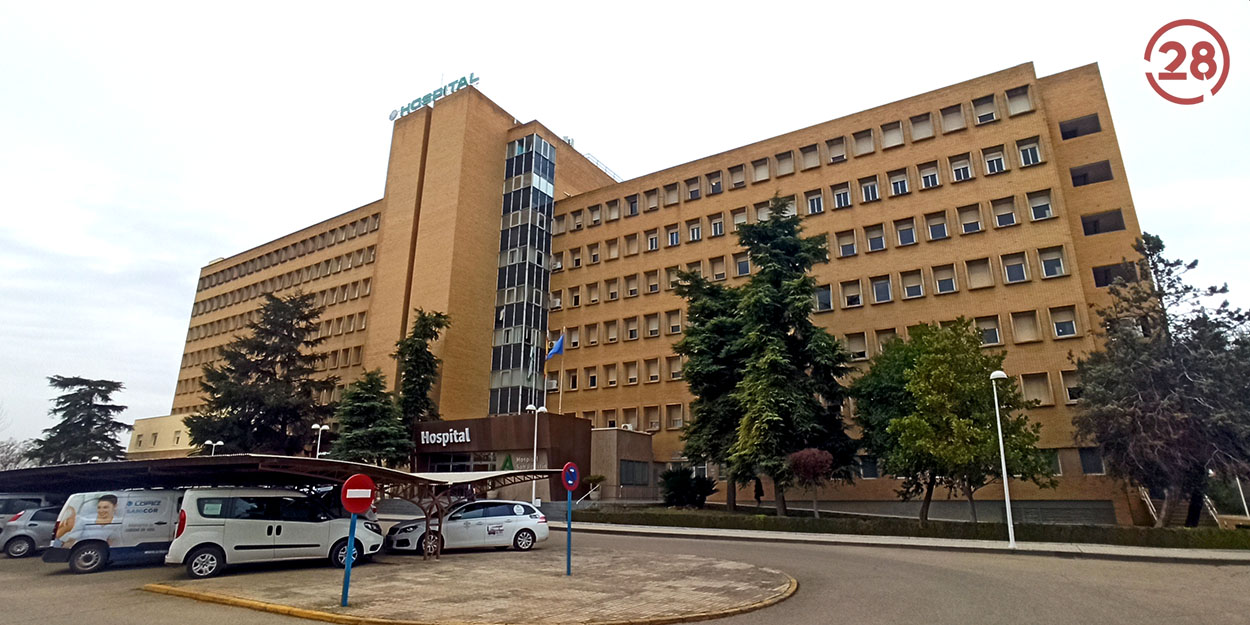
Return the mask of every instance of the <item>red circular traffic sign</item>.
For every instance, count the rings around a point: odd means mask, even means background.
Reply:
[[[376,486],[371,478],[363,474],[354,474],[343,483],[341,491],[341,501],[344,509],[353,514],[362,514],[369,510],[376,496]]]
[[[577,466],[573,463],[569,462],[562,468],[562,481],[564,488],[570,492],[578,488],[580,481],[580,473]]]

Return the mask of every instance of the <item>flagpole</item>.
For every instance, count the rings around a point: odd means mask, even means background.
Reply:
[[[559,380],[559,387],[558,410],[559,414],[563,415],[562,404],[565,381],[566,376],[564,375],[563,362],[564,351],[562,348],[560,355],[561,358]],[[561,335],[562,339],[565,335],[566,327],[562,326]]]

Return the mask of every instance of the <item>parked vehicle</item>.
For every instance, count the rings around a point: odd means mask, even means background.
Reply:
[[[536,543],[549,539],[549,529],[545,515],[528,503],[518,501],[496,500],[482,500],[460,504],[452,508],[446,515],[445,528],[441,533],[437,524],[428,532],[424,518],[402,522],[389,529],[386,539],[387,550],[400,551],[420,551],[427,541],[440,540],[442,548],[466,548],[492,546],[501,549],[511,546],[520,551],[530,550]]]
[[[59,509],[55,507],[28,509],[11,516],[0,530],[0,546],[8,557],[17,558],[27,557],[50,546]]]
[[[176,536],[165,559],[166,564],[183,564],[191,578],[206,578],[220,574],[227,566],[250,562],[326,558],[335,566],[345,566],[348,551],[347,544],[350,520],[338,517],[324,508],[315,497],[289,490],[248,488],[244,489],[195,489],[187,491],[178,519]],[[369,557],[380,550],[383,542],[380,526],[374,521],[358,520],[354,557]]]
[[[60,506],[65,500],[63,496],[58,496],[46,493],[0,493],[0,515],[12,515],[28,509],[52,506]]]
[[[66,501],[57,518],[51,547],[44,552],[42,561],[56,563],[68,562],[70,569],[76,573],[95,572],[110,564],[124,564],[161,561],[173,538],[177,515],[183,493],[179,490],[130,490],[81,493],[72,494]]]

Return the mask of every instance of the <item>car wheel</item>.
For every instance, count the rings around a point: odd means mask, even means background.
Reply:
[[[12,558],[21,558],[29,556],[35,549],[34,541],[28,537],[20,536],[9,541],[5,547],[5,551],[8,556]]]
[[[70,554],[69,566],[74,573],[90,573],[98,571],[106,565],[108,560],[108,547],[98,543],[76,546]]]
[[[189,577],[199,579],[214,577],[222,572],[226,565],[224,554],[220,549],[214,546],[203,546],[195,549],[189,554],[186,560],[186,570]]]
[[[534,546],[536,539],[535,533],[528,529],[522,529],[515,535],[513,543],[514,548],[520,551],[525,551],[529,550]]]
[[[329,555],[332,565],[341,568],[345,568],[348,551],[347,548],[347,539],[345,538],[336,542],[331,549]],[[356,541],[353,553],[353,566],[361,564],[365,560],[360,556],[364,551],[363,547],[359,541]]]
[[[425,532],[419,538],[417,543],[419,552],[431,555],[437,552],[442,553],[445,543],[440,533],[436,532]],[[437,544],[435,544],[434,540],[437,540]]]

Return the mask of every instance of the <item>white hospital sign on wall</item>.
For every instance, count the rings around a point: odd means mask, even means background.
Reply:
[[[428,106],[434,102],[461,89],[477,83],[481,79],[471,72],[468,76],[464,76],[411,101],[397,109],[392,111],[389,117],[392,121],[416,111],[423,107]]]

